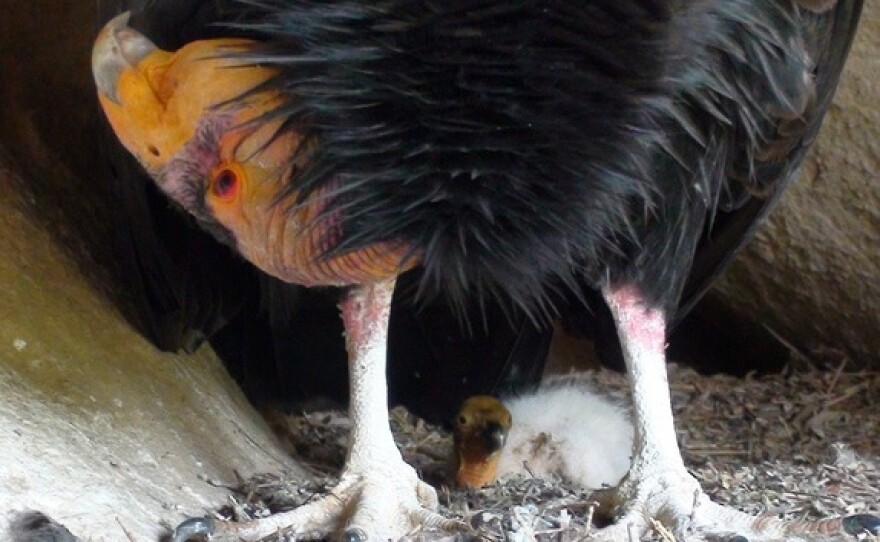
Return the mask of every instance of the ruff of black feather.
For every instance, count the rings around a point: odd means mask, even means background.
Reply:
[[[319,190],[331,192],[329,210],[340,234],[327,257],[386,241],[405,243],[424,259],[423,295],[442,294],[461,307],[467,298],[493,294],[533,313],[547,311],[548,284],[572,288],[579,279],[598,280],[604,263],[633,243],[631,217],[649,212],[653,195],[649,156],[659,135],[652,115],[668,93],[664,86],[668,17],[667,1],[647,0],[580,2],[406,0],[366,1],[290,1],[247,3],[262,12],[247,29],[267,36],[266,44],[250,54],[250,60],[280,67],[280,75],[270,83],[288,99],[285,106],[274,113],[285,117],[286,128],[308,134],[308,167],[291,179],[290,189],[304,197]]]
[[[247,61],[277,66],[279,75],[266,84],[283,95],[285,104],[271,114],[284,118],[284,129],[306,134],[307,167],[290,178],[289,190],[304,198],[316,193],[328,197],[327,222],[335,227],[327,257],[383,242],[403,242],[424,259],[422,295],[441,294],[461,310],[468,300],[495,297],[533,315],[546,315],[558,289],[567,297],[584,285],[592,289],[616,282],[636,283],[650,302],[672,311],[686,283],[696,253],[701,270],[690,286],[692,301],[727,263],[773,205],[818,130],[848,48],[861,0],[842,0],[831,13],[816,16],[791,1],[555,0],[238,0],[248,13],[237,29],[260,35],[264,41],[247,55]],[[718,212],[733,215],[748,204],[754,208],[713,255],[711,228]],[[821,36],[839,34],[837,46]]]

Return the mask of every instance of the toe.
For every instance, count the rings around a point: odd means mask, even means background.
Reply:
[[[171,542],[187,542],[194,539],[198,540],[207,538],[214,533],[214,523],[212,519],[207,517],[191,518],[184,521],[176,527],[171,537]]]
[[[470,533],[474,531],[466,522],[458,520],[447,518],[435,512],[423,508],[415,510],[412,514],[414,523],[421,526],[426,529],[434,530],[452,534],[454,533],[459,534]]]
[[[706,542],[750,542],[750,539],[745,536],[739,534],[725,533],[720,533],[716,534],[706,533],[705,538]]]
[[[880,517],[868,514],[857,514],[843,518],[843,524],[844,528],[848,534],[857,535],[871,534],[876,536],[880,535]]]
[[[439,502],[436,490],[430,485],[420,480],[417,485],[417,498],[422,507],[428,510],[436,510],[439,506]]]

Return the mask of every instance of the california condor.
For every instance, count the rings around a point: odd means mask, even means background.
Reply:
[[[616,523],[596,534],[595,540],[622,540],[650,529],[650,518],[659,517],[680,536],[696,533],[713,539],[796,540],[807,531],[833,536],[880,531],[878,518],[862,515],[807,524],[753,517],[712,503],[685,468],[675,438],[665,371],[665,346],[669,326],[692,305],[747,240],[796,172],[827,111],[860,15],[862,0],[727,0],[463,1],[243,0],[217,3],[226,23],[211,30],[224,37],[193,42],[172,53],[161,50],[119,15],[104,28],[94,48],[93,67],[101,103],[116,134],[166,194],[211,233],[263,270],[291,284],[344,287],[341,309],[349,358],[352,435],[347,464],[332,496],[287,513],[241,525],[191,521],[179,528],[177,542],[196,530],[254,540],[286,527],[298,534],[344,532],[349,540],[396,538],[425,523],[449,525],[431,511],[437,497],[400,458],[388,429],[385,365],[389,309],[397,275],[419,267],[418,298],[444,300],[462,316],[493,302],[539,322],[555,314],[561,300],[575,300],[594,314],[610,309],[633,388],[635,437],[633,465],[614,495],[620,506]]]

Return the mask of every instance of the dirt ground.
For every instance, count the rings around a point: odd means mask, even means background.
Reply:
[[[793,369],[782,375],[742,379],[725,376],[703,377],[683,367],[670,366],[670,379],[679,438],[687,465],[713,499],[754,514],[771,514],[791,518],[815,518],[880,511],[880,372],[846,372],[846,363],[840,363],[837,370]],[[445,430],[427,425],[399,408],[392,411],[392,425],[405,459],[416,467],[422,477],[438,486],[442,513],[468,522],[474,529],[473,536],[485,540],[548,541],[576,540],[588,534],[595,503],[591,495],[561,480],[549,481],[513,479],[476,492],[448,488],[444,482],[452,438]],[[288,417],[282,425],[288,443],[315,474],[315,480],[305,483],[270,474],[232,483],[229,505],[213,512],[217,518],[243,520],[293,508],[330,488],[344,458],[348,420],[343,412],[328,411]],[[626,384],[622,375],[598,371],[590,377],[612,396],[626,398]],[[420,532],[413,537],[419,540],[452,540],[447,534]],[[675,540],[658,532],[651,540]]]

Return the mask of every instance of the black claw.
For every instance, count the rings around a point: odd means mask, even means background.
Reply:
[[[176,527],[172,535],[170,542],[187,542],[197,536],[201,539],[205,539],[214,533],[214,523],[212,519],[208,517],[203,517],[199,518],[191,518],[184,521]]]
[[[343,542],[368,542],[368,537],[367,533],[363,530],[359,528],[350,528],[345,530],[343,534]]]
[[[848,534],[857,535],[870,534],[875,536],[880,535],[880,517],[868,514],[856,514],[844,518],[842,522],[845,530]]]

